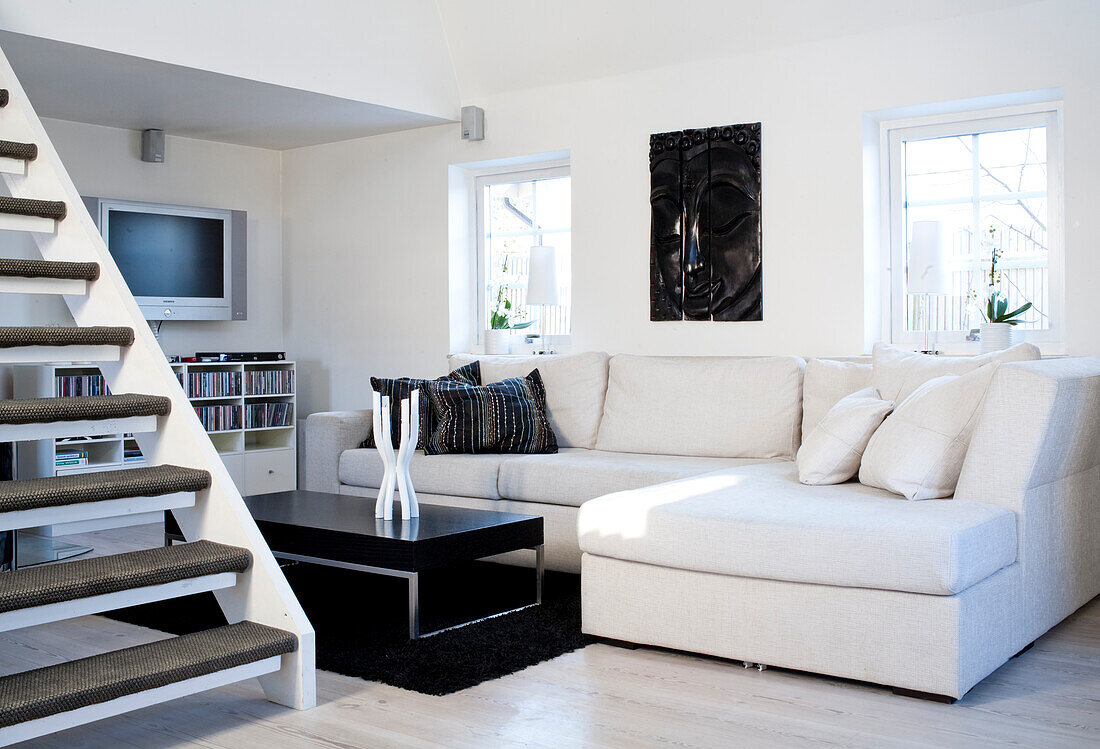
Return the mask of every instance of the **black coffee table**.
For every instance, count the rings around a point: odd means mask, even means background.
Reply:
[[[421,634],[419,624],[419,572],[521,549],[533,549],[536,553],[536,604],[541,603],[544,570],[543,517],[483,510],[420,504],[420,518],[386,521],[374,518],[375,499],[371,498],[299,490],[246,497],[245,502],[275,557],[408,579],[409,591],[409,634],[411,639],[428,636],[454,627]],[[519,610],[511,609],[493,616]]]

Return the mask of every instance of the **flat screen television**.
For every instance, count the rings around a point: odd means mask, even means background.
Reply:
[[[97,225],[115,262],[147,320],[246,320],[247,214],[242,211],[160,204],[134,201],[84,197],[84,201]]]

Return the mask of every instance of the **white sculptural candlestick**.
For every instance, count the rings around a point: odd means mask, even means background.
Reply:
[[[375,508],[376,517],[388,521],[393,519],[394,492],[396,488],[400,496],[403,520],[419,517],[418,502],[409,472],[409,465],[419,437],[419,391],[414,389],[409,399],[403,399],[399,405],[401,418],[400,441],[396,455],[392,443],[390,424],[391,403],[389,396],[382,396],[377,392],[373,392],[373,424],[376,448],[379,452],[385,469]]]
[[[419,506],[409,470],[409,466],[419,438],[419,390],[413,390],[409,399],[401,400],[401,440],[396,462],[397,466],[397,483],[402,510],[402,518],[407,519],[419,517]]]
[[[391,442],[390,417],[390,398],[373,391],[373,428],[375,445],[380,455],[384,469],[384,473],[380,486],[375,508],[376,518],[392,519],[392,505],[395,480],[395,456]]]

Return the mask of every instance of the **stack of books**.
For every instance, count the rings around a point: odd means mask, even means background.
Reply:
[[[55,457],[55,468],[64,468],[83,467],[88,465],[88,451],[69,448],[65,448],[56,450]]]
[[[124,448],[123,459],[123,463],[126,464],[144,462],[144,457],[141,452],[140,449],[135,446],[127,446]]]

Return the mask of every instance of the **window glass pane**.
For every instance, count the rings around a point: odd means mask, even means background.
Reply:
[[[1046,127],[984,132],[976,129],[970,134],[903,142],[905,233],[907,249],[914,221],[932,220],[945,222],[952,243],[948,253],[952,286],[948,295],[931,297],[927,323],[923,313],[923,299],[905,293],[903,317],[906,331],[938,330],[963,332],[979,325],[990,293],[996,291],[1007,298],[1011,310],[1031,301],[1035,308],[1021,319],[1019,329],[1044,329],[1050,326],[1046,313],[1049,302],[1047,228]],[[996,285],[990,286],[989,271],[994,249],[999,252]],[[974,194],[973,183],[978,182],[980,194]]]
[[[528,230],[532,229],[534,203],[533,190],[533,183],[528,181],[493,185],[489,187],[491,211],[491,229],[495,232],[504,232]]]
[[[557,229],[568,229],[570,225],[570,177],[541,180],[535,182],[535,191],[538,208],[537,220],[540,230],[549,231]]]
[[[967,308],[966,296],[973,279],[974,262],[973,219],[973,205],[969,203],[911,207],[906,210],[906,229],[907,245],[912,236],[913,222],[931,220],[945,222],[950,243],[948,254],[951,264],[951,293],[947,296],[931,298],[931,330],[955,331],[968,330],[972,327]],[[922,300],[906,293],[906,329],[923,331]]]
[[[911,202],[971,197],[973,190],[973,158],[969,136],[908,141],[904,142],[904,152],[906,175],[906,200]]]
[[[491,184],[481,194],[489,206],[485,214],[486,232],[484,238],[484,269],[485,284],[482,291],[484,300],[485,326],[490,327],[494,311],[507,315],[512,325],[531,320],[537,321],[531,330],[549,335],[562,335],[570,333],[571,263],[570,222],[570,177]],[[555,247],[561,293],[561,304],[543,308],[526,306],[529,252],[530,247],[541,243]]]
[[[1046,129],[1041,127],[986,133],[978,136],[981,171],[981,192],[983,197],[1007,193],[1026,192],[1045,192],[1047,188],[1046,159]]]
[[[571,238],[569,230],[559,232],[548,232],[543,234],[543,245],[554,246],[558,270],[560,304],[535,310],[535,317],[541,317],[540,325],[544,323],[548,335],[552,330],[567,334],[571,329],[570,321],[571,299]]]

